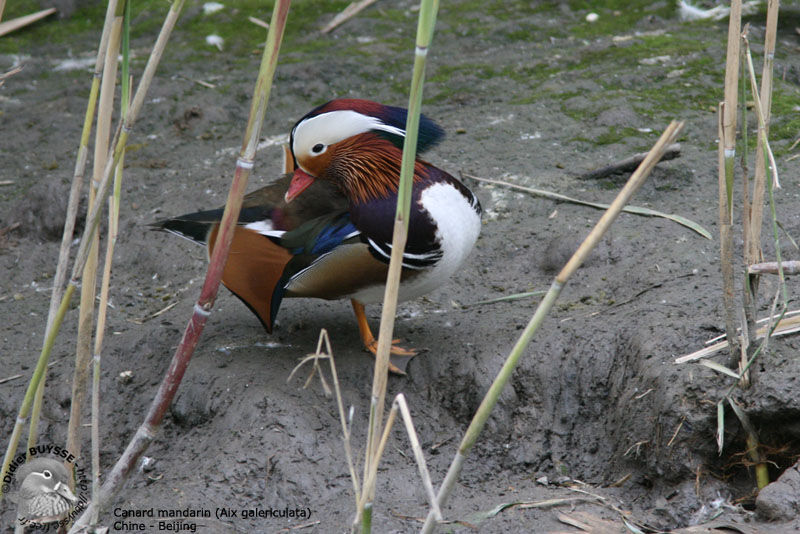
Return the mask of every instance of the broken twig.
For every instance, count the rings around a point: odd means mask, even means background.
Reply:
[[[367,7],[376,2],[376,0],[362,0],[357,2],[353,2],[349,5],[340,13],[333,18],[321,31],[321,33],[326,34],[330,32],[334,29],[354,16]]]
[[[581,174],[577,179],[586,180],[596,180],[614,174],[619,174],[634,171],[647,155],[647,153],[643,152],[603,167]],[[679,142],[668,146],[660,161],[670,160],[679,157],[681,148]]]
[[[778,262],[765,262],[751,265],[748,268],[748,274],[779,274]],[[781,265],[784,275],[800,274],[800,261],[795,260],[793,261],[787,261],[781,262]]]

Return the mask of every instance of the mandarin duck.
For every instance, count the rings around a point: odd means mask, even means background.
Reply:
[[[375,355],[378,346],[366,319],[364,305],[382,301],[389,264],[407,110],[360,99],[336,99],[311,110],[293,126],[286,151],[285,176],[245,197],[221,282],[254,312],[270,333],[283,297],[350,298],[356,318],[364,346]],[[405,301],[426,294],[444,283],[465,261],[477,240],[481,224],[481,206],[475,194],[450,174],[418,158],[415,162],[408,239],[403,258],[399,301]],[[217,209],[184,215],[155,223],[155,227],[184,237],[213,249],[223,209]],[[423,115],[419,121],[418,154],[440,142],[444,134],[440,127]],[[389,370],[402,375],[407,360],[417,352],[400,347],[394,339]]]
[[[21,481],[18,500],[17,517],[20,524],[26,525],[31,523],[42,524],[58,521],[66,517],[70,509],[78,500],[69,487],[69,473],[63,463],[55,459],[47,458],[36,458],[22,466],[19,471],[18,477]]]

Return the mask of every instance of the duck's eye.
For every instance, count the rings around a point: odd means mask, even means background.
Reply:
[[[44,470],[42,473],[43,477],[46,479],[50,479],[52,476],[51,472],[48,470]]]
[[[312,153],[317,154],[319,154],[323,152],[325,148],[325,145],[318,143],[312,147]]]

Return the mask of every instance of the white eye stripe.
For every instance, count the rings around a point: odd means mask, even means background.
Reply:
[[[380,119],[350,110],[338,110],[321,114],[304,120],[295,126],[293,133],[293,144],[292,148],[295,155],[319,155],[329,146],[358,134],[373,130],[379,130],[399,136],[405,136],[405,130],[383,123]],[[320,152],[312,150],[320,144],[324,146]]]

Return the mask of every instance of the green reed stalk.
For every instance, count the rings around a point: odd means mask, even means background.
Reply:
[[[383,416],[388,374],[388,366],[402,266],[402,258],[407,239],[410,211],[410,205],[413,181],[425,69],[427,54],[432,39],[438,8],[438,0],[422,0],[418,20],[415,53],[400,177],[396,215],[393,233],[392,249],[382,310],[373,380],[364,471],[364,481],[370,480],[369,473],[376,470],[380,459],[378,448]],[[366,502],[357,512],[356,522],[361,522],[362,532],[367,533],[371,531],[371,514],[375,491],[375,478],[369,486],[364,485],[362,501]]]

